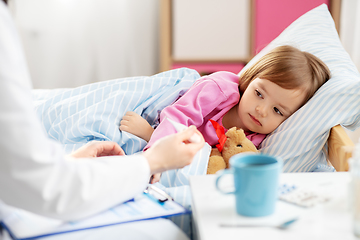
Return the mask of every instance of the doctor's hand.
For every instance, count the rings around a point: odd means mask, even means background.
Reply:
[[[118,144],[114,142],[104,141],[93,141],[89,142],[72,153],[70,155],[71,157],[80,158],[84,158],[99,157],[104,156],[121,155],[125,155],[124,151],[123,150]]]
[[[205,142],[203,137],[201,133],[197,130],[195,126],[191,126],[184,131],[171,135],[167,136],[159,140],[151,147],[141,154],[147,158],[150,168],[152,174],[160,173],[166,170],[173,169],[181,168],[191,163],[196,153],[203,147]],[[195,133],[200,136],[200,141],[196,143],[192,143],[187,140]]]

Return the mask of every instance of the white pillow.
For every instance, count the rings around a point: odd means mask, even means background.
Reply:
[[[360,75],[358,71],[340,42],[333,20],[326,5],[322,4],[306,13],[295,21],[288,27],[274,40],[248,63],[242,71],[252,64],[271,49],[281,45],[291,45],[303,51],[309,52],[315,55],[325,62],[331,71],[331,79],[319,89],[311,100],[285,121],[271,134],[264,140],[261,146],[261,152],[274,155],[281,156],[284,161],[284,172],[334,171],[335,170],[327,165],[326,156],[325,152],[323,148],[326,143],[331,127],[340,124],[348,129],[353,130],[360,126]]]

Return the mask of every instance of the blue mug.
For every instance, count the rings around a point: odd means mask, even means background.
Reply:
[[[278,193],[279,177],[282,170],[282,161],[280,158],[264,154],[252,153],[242,153],[234,155],[230,159],[230,169],[223,170],[216,179],[216,188],[221,192],[225,194],[234,194],[236,201],[236,210],[238,214],[253,217],[267,216],[272,214],[275,210],[276,202],[278,198]],[[221,178],[227,174],[233,174],[235,191],[230,192],[226,192],[220,188],[219,183]]]

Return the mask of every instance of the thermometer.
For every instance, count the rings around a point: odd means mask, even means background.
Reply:
[[[183,131],[188,128],[188,127],[180,123],[174,121],[168,118],[165,118],[173,125],[177,132],[179,132]],[[195,133],[188,139],[189,142],[196,143],[200,142],[201,140],[200,136]]]

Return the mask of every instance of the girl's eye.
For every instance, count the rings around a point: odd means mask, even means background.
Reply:
[[[280,115],[280,116],[284,116],[283,115],[280,110],[275,107],[274,108],[274,112]]]
[[[260,91],[256,89],[255,92],[258,97],[262,98],[262,94],[259,92]]]

